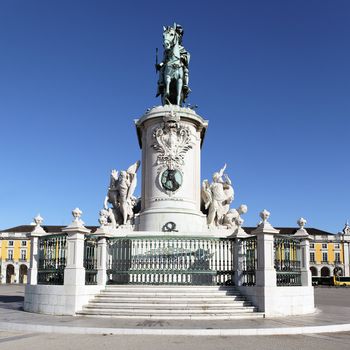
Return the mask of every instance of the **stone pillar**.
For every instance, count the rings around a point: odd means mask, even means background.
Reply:
[[[111,227],[105,226],[106,222],[100,220],[101,226],[95,231],[94,236],[96,236],[98,240],[97,247],[97,285],[106,285],[107,279],[107,238],[113,235],[111,232]]]
[[[350,251],[349,246],[350,242],[349,241],[349,237],[346,237],[344,234],[343,239],[343,250],[344,268],[344,276],[350,277]]]
[[[62,230],[62,232],[67,233],[67,262],[64,273],[64,286],[80,286],[85,285],[85,279],[84,256],[84,243],[85,235],[91,232],[84,225],[80,218],[82,212],[77,208],[72,211],[74,218],[75,218],[71,224]]]
[[[201,148],[208,122],[191,109],[177,106],[167,105],[154,107],[138,120],[135,121],[140,146],[142,150],[142,164],[141,209],[137,231],[162,231],[166,224],[170,222],[175,223],[177,232],[202,232],[206,225],[206,218],[200,210],[201,201],[200,158]]]
[[[1,280],[0,283],[2,284],[6,284],[6,271],[7,265],[3,263],[1,267],[1,278],[0,276]]]
[[[344,272],[344,276],[350,277],[350,227],[347,221],[342,231],[343,250],[343,254]]]
[[[99,237],[98,241],[97,252],[97,284],[100,285],[106,285],[107,279],[107,241],[106,237]]]
[[[30,266],[28,271],[28,275],[27,284],[32,285],[36,285],[37,283],[38,270],[39,258],[39,237],[43,236],[47,234],[41,226],[43,219],[40,215],[38,215],[34,218],[34,222],[37,224],[33,230],[30,235],[31,242],[30,253]]]
[[[308,233],[304,227],[307,221],[304,218],[300,218],[297,222],[300,228],[297,231],[293,236],[301,241],[300,244],[300,255],[302,256],[298,257],[301,263],[301,286],[312,286],[312,275],[310,269],[310,253],[309,242],[310,238]]]
[[[15,284],[19,284],[19,265],[17,261],[15,264],[14,262],[14,282]]]
[[[252,235],[248,235],[244,230],[242,227],[244,221],[241,217],[237,222],[238,227],[234,233],[235,238],[236,237],[234,245],[233,260],[233,269],[235,272],[234,276],[234,280],[235,286],[242,286],[243,282],[243,266],[245,258],[245,253],[243,246],[243,239],[250,237],[254,237]]]
[[[347,237],[344,237],[343,244],[343,249],[344,267],[344,276],[350,276],[350,260],[349,256],[350,252],[349,247],[349,242],[347,239]]]
[[[273,294],[274,296],[274,291],[277,287],[276,275],[276,271],[274,267],[274,235],[278,234],[280,230],[277,230],[267,221],[270,215],[268,211],[264,209],[260,214],[262,221],[255,230],[250,233],[257,236],[257,259],[256,282],[257,299],[259,310],[268,313],[275,308]]]

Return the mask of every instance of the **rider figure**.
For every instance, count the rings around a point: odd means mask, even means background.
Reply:
[[[183,89],[184,99],[186,99],[191,90],[188,85],[189,83],[189,71],[188,67],[190,58],[190,55],[185,49],[182,45],[182,40],[184,32],[182,26],[177,24],[175,30],[178,35],[180,54],[181,63],[183,68],[184,75],[183,82]],[[164,70],[165,64],[168,60],[167,54],[167,50],[164,50],[163,61],[156,65],[156,70],[159,71],[158,88],[156,97],[162,94],[164,90]]]

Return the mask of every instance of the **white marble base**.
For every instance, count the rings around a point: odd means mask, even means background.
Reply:
[[[25,289],[24,310],[30,312],[40,313],[54,315],[74,315],[79,310],[81,310],[84,305],[106,286],[91,285],[75,286],[53,285],[26,285]]]
[[[271,287],[241,286],[237,289],[244,295],[258,308],[260,312],[264,312],[267,317],[273,317],[309,314],[315,312],[314,297],[314,288],[311,286]]]
[[[163,231],[164,227],[167,223],[172,222],[176,224],[176,230],[180,232],[201,232],[206,231],[206,219],[205,215],[200,212],[191,210],[187,210],[179,209],[175,210],[171,208],[164,208],[160,209],[153,209],[147,210],[141,213],[139,217],[139,221],[140,223],[137,228],[137,231],[149,231],[148,234],[153,234],[153,231]]]

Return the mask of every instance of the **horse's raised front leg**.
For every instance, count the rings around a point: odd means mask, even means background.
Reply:
[[[180,106],[181,104],[181,99],[183,83],[182,77],[181,79],[180,77],[177,81],[177,105]]]

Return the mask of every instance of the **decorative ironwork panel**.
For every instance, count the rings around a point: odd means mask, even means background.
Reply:
[[[256,237],[248,237],[250,238],[239,239],[237,243],[239,246],[239,255],[238,259],[239,263],[239,269],[241,272],[241,280],[240,284],[244,286],[254,286],[256,283],[257,254],[257,241]]]
[[[38,280],[38,284],[44,284],[63,285],[64,281],[64,271],[66,264],[66,252],[67,248],[66,241],[66,234],[60,235],[53,235],[41,237],[39,239],[39,249]]]
[[[279,236],[274,238],[275,265],[276,272],[277,278],[277,286],[301,286],[301,255],[300,240],[289,236]]]
[[[204,285],[213,285],[232,284],[233,278],[233,240],[227,239],[223,239],[175,237],[162,238],[156,237],[143,237],[139,238],[117,238],[109,239],[108,246],[107,278],[108,283],[121,284],[127,283],[138,284],[181,284]]]
[[[84,246],[84,256],[85,278],[85,284],[88,285],[96,285],[97,283],[97,240],[96,238],[87,236],[85,239]]]

